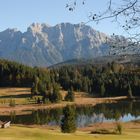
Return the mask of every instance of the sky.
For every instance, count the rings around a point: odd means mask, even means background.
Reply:
[[[16,28],[22,32],[26,31],[27,27],[31,25],[33,23],[45,23],[50,25],[53,26],[60,23],[64,22],[68,22],[76,24],[88,21],[88,16],[91,11],[93,12],[97,12],[103,10],[107,4],[107,0],[87,0],[84,6],[81,3],[82,0],[79,0],[78,4],[76,8],[73,12],[70,12],[67,8],[66,10],[66,5],[69,1],[70,4],[72,0],[0,0],[0,32],[8,28]],[[88,23],[87,25],[89,25],[95,29],[110,35],[114,33],[117,34],[124,34],[124,30],[123,32],[116,23],[112,23],[111,21],[102,21],[101,23],[97,25],[93,22]]]

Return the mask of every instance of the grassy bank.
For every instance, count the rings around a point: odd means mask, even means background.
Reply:
[[[73,134],[64,134],[62,133],[58,130],[49,130],[45,128],[30,128],[17,126],[13,126],[7,129],[0,129],[0,140],[126,140],[124,139],[131,140],[139,140],[140,136],[140,129],[129,129],[124,131],[122,135],[101,135],[89,134],[89,132],[81,132],[79,131]]]

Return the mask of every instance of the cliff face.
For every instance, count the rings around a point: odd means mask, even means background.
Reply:
[[[3,58],[16,61],[19,62],[32,66],[49,66],[54,64],[72,59],[82,58],[91,59],[99,56],[103,56],[111,54],[115,55],[124,54],[132,54],[139,53],[140,51],[140,47],[130,46],[132,47],[120,47],[120,45],[116,45],[117,47],[112,48],[107,42],[111,40],[113,42],[117,43],[118,42],[122,44],[126,44],[127,41],[124,37],[116,36],[115,39],[106,35],[106,34],[97,31],[90,27],[90,26],[79,24],[62,23],[55,26],[50,26],[46,24],[42,24],[34,23],[29,27],[28,27],[27,31],[23,33],[14,29],[8,29],[2,32],[0,32],[0,58]]]

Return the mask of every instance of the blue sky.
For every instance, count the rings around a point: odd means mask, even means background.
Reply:
[[[87,17],[90,11],[96,12],[100,10],[103,10],[107,3],[107,0],[87,0],[85,6],[82,6],[80,2],[79,3],[74,12],[69,12],[65,7],[65,6],[68,1],[73,1],[71,0],[0,0],[0,31],[2,31],[6,29],[7,28],[17,28],[22,31],[26,31],[27,27],[34,22],[42,23],[46,23],[51,25],[55,25],[62,22],[67,22],[76,23],[85,22],[89,19]],[[90,24],[93,28],[105,33],[110,34],[114,33],[119,34],[123,34],[124,32],[120,29],[119,29],[118,25],[109,21],[102,21],[100,24],[96,25],[96,24],[92,22],[88,23],[89,26]]]

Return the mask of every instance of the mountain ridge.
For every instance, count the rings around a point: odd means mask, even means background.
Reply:
[[[20,31],[16,29],[9,29],[5,30],[2,32],[0,32],[0,58],[2,58],[16,61],[25,64],[32,66],[48,66],[72,59],[78,59],[83,58],[88,59],[95,58],[100,56],[117,55],[122,54],[139,53],[140,51],[140,47],[136,48],[136,47],[129,48],[128,51],[125,47],[125,49],[119,48],[121,47],[110,48],[110,44],[107,42],[122,42],[123,44],[127,44],[127,40],[123,37],[118,36],[115,36],[115,39],[105,34],[95,30],[89,26],[87,25],[80,24],[62,23],[52,26],[42,23],[43,24],[37,23],[32,23],[27,29],[27,31],[23,32]]]

